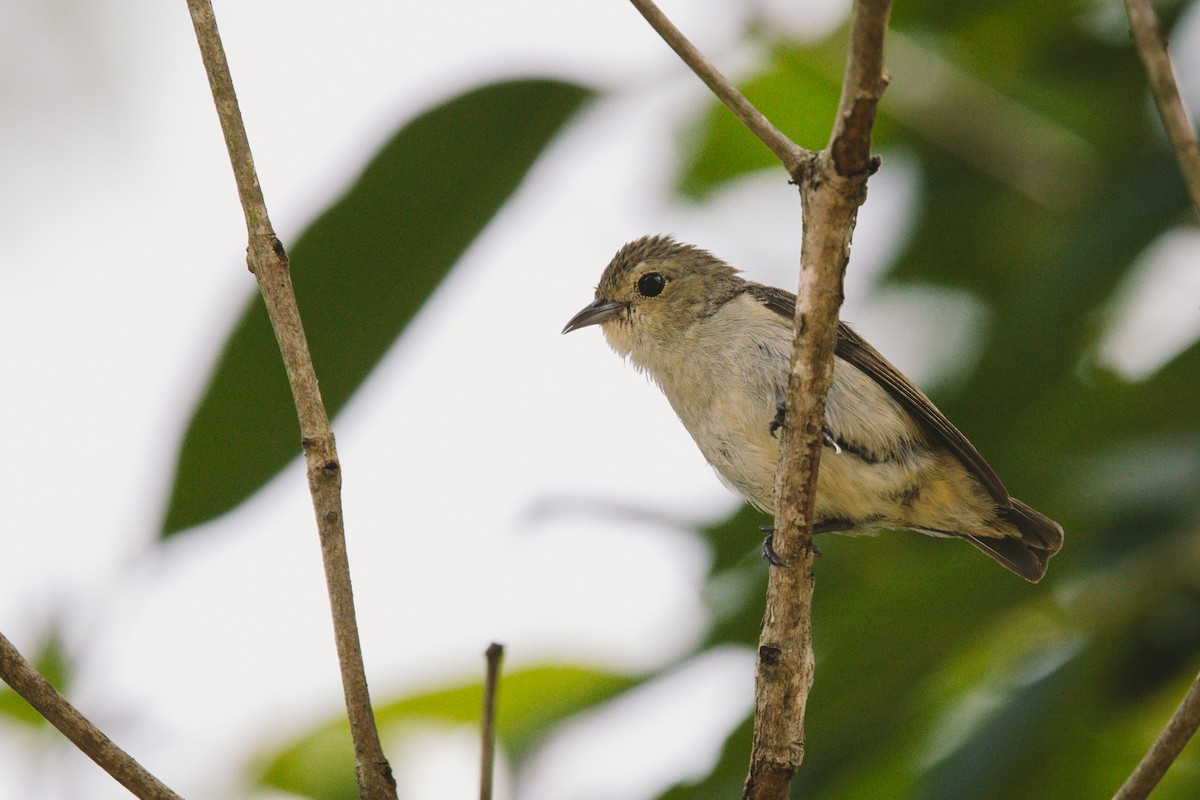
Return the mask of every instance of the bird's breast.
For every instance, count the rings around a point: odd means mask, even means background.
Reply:
[[[741,301],[733,300],[720,312],[698,323],[672,347],[660,351],[668,356],[643,367],[657,382],[698,447],[725,482],[763,510],[771,508],[779,441],[770,434],[777,402],[784,395],[791,344],[790,330],[759,306],[728,308]]]

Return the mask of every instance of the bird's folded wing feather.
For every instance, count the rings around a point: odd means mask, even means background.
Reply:
[[[922,392],[860,336],[844,323],[839,321],[835,355],[860,370],[875,381],[906,409],[921,426],[954,453],[959,459],[977,478],[1001,508],[1012,507],[1010,495],[992,468],[965,437]],[[786,318],[790,325],[795,320],[795,295],[780,289],[759,284],[747,283],[747,292],[768,308]]]

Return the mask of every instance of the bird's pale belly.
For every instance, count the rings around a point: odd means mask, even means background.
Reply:
[[[993,503],[956,460],[926,451],[908,453],[904,460],[868,461],[854,453],[825,445],[821,455],[814,522],[838,524],[847,533],[863,533],[874,527],[913,528],[930,533],[974,530],[983,535],[1000,535],[1000,530],[990,531]],[[717,402],[705,413],[683,421],[707,460],[725,483],[766,513],[774,513],[774,485],[780,440],[771,434],[769,417],[743,421],[722,411],[723,403]],[[977,502],[963,503],[969,497]]]

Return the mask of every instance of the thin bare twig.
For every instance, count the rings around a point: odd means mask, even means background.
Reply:
[[[1200,147],[1195,129],[1188,116],[1179,92],[1165,39],[1160,30],[1157,18],[1148,0],[1125,0],[1132,35],[1148,75],[1149,84],[1165,128],[1174,149],[1194,206],[1200,215]]]
[[[483,704],[480,800],[492,800],[493,790],[496,733],[495,710],[500,666],[504,651],[503,645],[494,642],[485,650],[486,666],[486,673]]]
[[[114,743],[76,709],[27,661],[7,638],[0,633],[0,677],[21,697],[83,752],[138,798],[145,800],[182,800],[179,796],[143,767],[130,755]]]
[[[1200,674],[1196,679],[1164,729],[1125,783],[1114,796],[1114,800],[1144,800],[1158,784],[1200,726]]]
[[[1179,93],[1165,41],[1159,27],[1157,18],[1147,0],[1125,0],[1132,36],[1147,72],[1151,90],[1196,210],[1200,214],[1200,145]],[[1141,800],[1149,796],[1200,726],[1200,676],[1196,677],[1184,698],[1152,746],[1114,797],[1114,800]]]
[[[812,156],[811,152],[797,145],[774,126],[682,33],[665,15],[652,0],[630,0],[660,36],[710,89],[738,118],[754,134],[778,157],[794,180],[799,180],[799,174]]]
[[[319,532],[344,693],[354,747],[359,795],[366,800],[395,800],[395,781],[381,746],[369,698],[356,620],[345,539],[341,495],[341,469],[328,416],[321,398],[291,282],[286,252],[270,223],[210,0],[187,0],[232,165],[249,235],[248,263],[257,280],[283,357],[297,412],[310,489]]]

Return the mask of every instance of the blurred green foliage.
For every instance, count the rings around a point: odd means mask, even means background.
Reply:
[[[640,682],[634,679],[597,670],[561,665],[529,668],[506,674],[496,697],[496,736],[505,756],[517,767],[536,751],[536,747],[564,718],[606,701]],[[320,800],[353,800],[358,797],[349,725],[344,718],[311,732],[265,761],[259,781],[264,785]],[[411,695],[376,708],[376,722],[385,741],[410,726],[421,723],[464,724],[478,723],[483,705],[483,685],[477,681]]]
[[[805,761],[795,787],[795,797],[1050,800],[1111,795],[1148,746],[1200,666],[1200,343],[1194,343],[1149,377],[1133,382],[1094,366],[1098,339],[1113,296],[1147,246],[1176,228],[1196,225],[1173,159],[1149,106],[1144,76],[1118,19],[1097,2],[919,0],[896,4],[887,52],[892,84],[880,108],[875,145],[884,152],[903,152],[920,166],[922,196],[916,228],[885,279],[971,291],[990,311],[981,357],[951,394],[934,397],[1020,497],[1063,523],[1068,539],[1043,585],[1027,586],[970,549],[911,535],[821,540],[815,605],[816,683],[810,700]],[[477,208],[449,210],[481,194],[474,154],[432,201],[448,220],[432,243],[425,225],[386,253],[360,242],[369,232],[421,218],[410,210],[370,209],[371,203],[400,201],[392,187],[419,180],[409,174],[332,209],[294,248],[303,311],[313,315],[317,364],[332,409],[340,406],[585,93],[573,87],[529,83],[480,91],[489,115],[512,103],[533,110],[506,119],[501,151],[524,142]],[[236,486],[213,488],[250,429],[260,443],[266,422],[245,414],[259,405],[290,408],[258,305],[238,327],[187,437],[168,532],[224,511],[263,482],[297,452],[290,414],[269,426],[280,444],[236,476]],[[845,55],[846,29],[804,47],[776,37],[757,21],[746,29],[765,55],[760,70],[743,82],[746,93],[778,126],[807,147],[823,147],[831,127]],[[645,681],[555,666],[504,677],[500,741],[517,772],[556,722]],[[691,657],[715,647],[756,645],[765,579],[752,531],[765,520],[749,509],[699,534],[711,547],[711,629]],[[715,103],[678,134],[686,158],[677,181],[681,196],[697,198],[750,171],[775,167],[768,152]],[[331,724],[266,759],[265,783],[310,798],[350,797],[352,768],[345,729]],[[709,776],[664,793],[667,800],[738,797],[748,762],[750,721],[732,732]],[[463,687],[396,700],[379,712],[385,726],[430,717],[461,724],[477,718],[479,688]],[[431,156],[430,141],[468,141],[482,114],[462,98],[400,133],[393,144]],[[390,299],[359,320],[362,287],[347,278],[309,289],[305,260],[338,277],[365,269],[371,295],[385,282]],[[1154,796],[1200,797],[1200,754],[1192,746]],[[271,400],[239,401],[237,414],[216,396],[271,374]],[[1184,7],[1176,2],[1159,9],[1168,28]],[[219,449],[198,440],[225,436]],[[221,426],[248,424],[240,435]]]
[[[451,100],[408,123],[378,152],[346,194],[311,224],[290,249],[291,274],[324,402],[332,418],[347,402],[456,261],[512,193],[552,136],[591,93],[580,86],[549,80],[526,80],[490,84]],[[263,303],[256,293],[230,337],[184,436],[162,533],[168,536],[222,514],[250,496],[300,453],[299,430],[283,366]]]
[[[902,535],[821,541],[814,620],[817,671],[807,722],[809,742],[793,796],[831,798],[1049,798],[1110,796],[1168,719],[1200,663],[1200,342],[1142,381],[1130,382],[1093,366],[1100,327],[1115,291],[1146,247],[1171,229],[1196,224],[1173,156],[1149,110],[1144,75],[1126,39],[1093,34],[1084,4],[1000,3],[954,4],[932,1],[896,4],[888,60],[893,82],[881,106],[875,146],[913,154],[921,164],[923,197],[917,229],[889,272],[888,281],[966,288],[992,311],[981,358],[955,394],[934,398],[1008,479],[1010,490],[1064,523],[1068,540],[1042,586],[1023,586],[966,552],[926,557],[939,543]],[[845,31],[806,48],[767,38],[765,69],[745,82],[748,94],[772,119],[809,146],[823,146],[835,104],[845,38]],[[752,138],[715,105],[689,136],[694,153],[680,178],[680,191],[696,197],[771,161]],[[749,721],[732,735],[710,777],[664,794],[670,800],[737,797],[748,759]],[[714,578],[728,599],[728,571],[753,571],[732,561],[729,540],[757,523],[749,511],[706,534],[715,553]],[[739,599],[736,614],[719,613],[708,642],[756,642],[759,605]],[[1200,797],[1200,754],[1186,751],[1155,796]],[[743,581],[748,598],[761,597],[762,578]],[[904,81],[924,81],[919,94]]]

